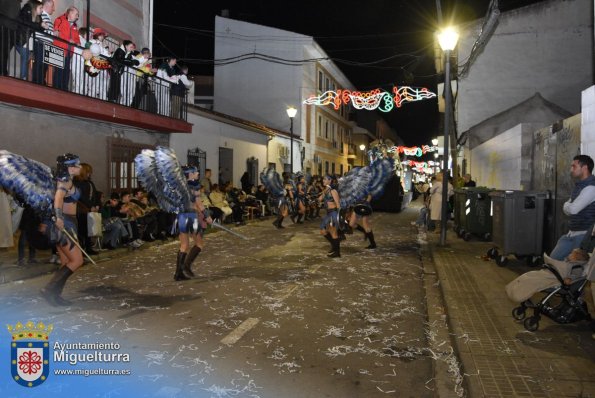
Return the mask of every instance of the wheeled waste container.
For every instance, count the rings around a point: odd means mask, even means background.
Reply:
[[[549,196],[548,192],[503,190],[489,193],[492,200],[492,239],[496,247],[489,251],[488,255],[496,260],[498,266],[504,266],[507,261],[507,256],[512,254],[519,258],[526,257],[529,263],[538,263],[542,253],[545,204]]]
[[[455,231],[457,235],[467,241],[474,235],[488,242],[491,238],[492,230],[491,198],[488,194],[494,190],[483,187],[467,187],[465,188],[459,188],[455,190]]]

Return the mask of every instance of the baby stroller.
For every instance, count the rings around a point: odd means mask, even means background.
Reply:
[[[518,277],[506,286],[507,295],[512,300],[521,304],[512,310],[512,315],[516,320],[523,321],[524,328],[529,331],[534,331],[538,329],[541,316],[544,315],[556,322],[563,324],[576,322],[582,320],[592,320],[583,297],[588,280],[595,280],[595,256],[591,257],[589,261],[585,263],[567,262],[555,260],[544,254],[544,265],[542,270],[528,272]],[[537,293],[545,295],[536,303],[530,299]],[[533,309],[533,316],[526,317],[527,309]]]

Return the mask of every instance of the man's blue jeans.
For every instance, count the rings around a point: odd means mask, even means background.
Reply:
[[[550,257],[554,259],[563,261],[571,253],[574,248],[579,248],[585,234],[584,233],[570,237],[567,234],[560,237],[555,247],[551,252]]]

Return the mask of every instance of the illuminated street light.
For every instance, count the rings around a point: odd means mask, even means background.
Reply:
[[[443,168],[441,222],[440,245],[444,246],[446,242],[447,219],[448,205],[448,163],[449,155],[448,151],[449,145],[450,111],[452,95],[450,81],[450,53],[456,46],[458,39],[458,33],[453,28],[449,27],[440,32],[438,36],[438,40],[441,47],[444,52],[445,63],[444,94],[445,102],[444,131]]]
[[[366,148],[367,147],[363,144],[362,143],[359,147],[359,148],[361,152],[361,162],[362,168],[364,165],[364,152]]]
[[[286,109],[287,114],[290,119],[290,148],[291,146],[290,154],[291,158],[290,159],[290,170],[292,174],[293,172],[293,120],[297,113],[297,109],[291,106]]]

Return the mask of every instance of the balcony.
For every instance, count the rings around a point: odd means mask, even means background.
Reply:
[[[170,133],[191,133],[192,125],[187,122],[187,92],[171,82],[148,74],[143,71],[102,56],[91,57],[90,51],[54,37],[50,37],[18,22],[0,15],[0,34],[3,39],[0,45],[0,101],[7,103],[46,110],[77,117],[135,127],[155,132]],[[7,44],[15,44],[8,49]]]

